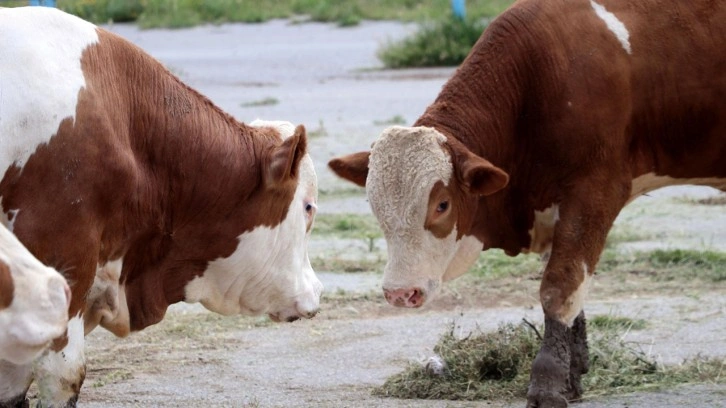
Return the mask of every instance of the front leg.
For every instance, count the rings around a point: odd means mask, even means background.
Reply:
[[[75,407],[86,374],[84,347],[84,322],[80,314],[69,320],[67,336],[68,343],[59,351],[50,350],[35,362],[33,370],[38,390],[38,407],[47,408],[70,408]]]
[[[32,364],[22,365],[16,365],[7,361],[0,360],[0,408],[25,408],[29,406],[26,397],[27,391],[32,381]]]
[[[564,201],[560,211],[560,218],[555,227],[551,254],[544,272],[540,289],[540,298],[545,317],[545,333],[541,348],[533,363],[527,399],[527,408],[567,407],[568,401],[580,399],[582,395],[581,376],[589,370],[588,353],[583,305],[601,252],[604,246],[608,231],[628,196],[629,186],[615,183],[610,180],[574,193],[569,201]]]
[[[581,383],[581,377],[589,371],[589,351],[587,342],[586,321],[584,311],[582,311],[575,320],[570,332],[569,344],[570,346],[570,360],[569,387],[564,394],[568,401],[577,401],[582,398],[583,390]]]

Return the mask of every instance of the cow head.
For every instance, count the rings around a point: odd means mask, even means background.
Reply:
[[[68,319],[68,310],[70,299],[70,291],[65,280],[57,271],[42,264],[24,247],[10,231],[0,224],[0,328],[0,360],[6,360],[16,364],[26,364],[39,355],[54,338],[61,336],[65,332]]]
[[[462,274],[473,264],[484,244],[469,233],[472,225],[479,197],[493,194],[506,186],[509,175],[484,159],[475,155],[454,139],[448,139],[434,128],[420,127],[392,127],[384,131],[369,152],[358,153],[332,160],[329,165],[339,176],[365,187],[372,210],[381,225],[387,242],[389,258],[384,271],[383,291],[388,302],[396,306],[419,307],[436,294],[442,282]]]
[[[240,313],[253,315],[266,313],[275,321],[292,321],[301,317],[310,318],[317,313],[323,287],[311,267],[307,251],[307,245],[317,207],[317,179],[312,160],[307,153],[305,129],[301,126],[295,127],[288,122],[257,121],[251,123],[252,127],[271,128],[285,138],[281,143],[265,151],[264,156],[261,160],[263,185],[258,195],[266,197],[254,205],[258,215],[271,218],[238,237],[237,249],[229,256],[210,262],[203,276],[191,281],[186,288],[186,301],[199,301],[210,310],[224,314]],[[254,217],[251,211],[249,217]]]

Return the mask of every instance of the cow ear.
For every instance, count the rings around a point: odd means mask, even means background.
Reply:
[[[455,155],[455,166],[462,182],[466,189],[472,194],[485,196],[490,195],[504,188],[508,184],[509,176],[505,171],[495,166],[487,160],[473,153],[463,146],[458,149]]]
[[[273,148],[269,155],[265,176],[267,184],[271,186],[296,178],[301,160],[307,152],[307,141],[305,129],[303,125],[298,125],[295,129],[294,134],[283,141],[283,143]]]
[[[366,151],[367,152],[360,152],[337,158],[332,159],[328,164],[331,170],[340,177],[352,182],[362,187],[365,187],[368,171],[370,152]]]

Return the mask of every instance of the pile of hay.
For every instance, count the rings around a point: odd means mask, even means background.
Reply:
[[[523,323],[519,325],[510,324],[502,325],[496,332],[484,333],[477,331],[459,339],[455,334],[455,323],[441,337],[434,349],[436,355],[423,364],[411,363],[403,372],[391,377],[380,387],[374,390],[373,395],[407,399],[487,400],[503,400],[525,397],[529,380],[531,364],[539,349],[540,341],[533,326]],[[648,389],[657,389],[684,383],[705,382],[726,382],[726,361],[710,359],[699,359],[687,361],[678,366],[663,366],[632,345],[625,343],[620,336],[624,330],[621,324],[609,326],[588,325],[590,350],[590,371],[582,379],[586,397]]]

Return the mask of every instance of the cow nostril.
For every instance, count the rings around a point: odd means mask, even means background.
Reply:
[[[291,316],[286,318],[286,322],[290,323],[296,321],[300,319],[300,317],[296,316]]]

